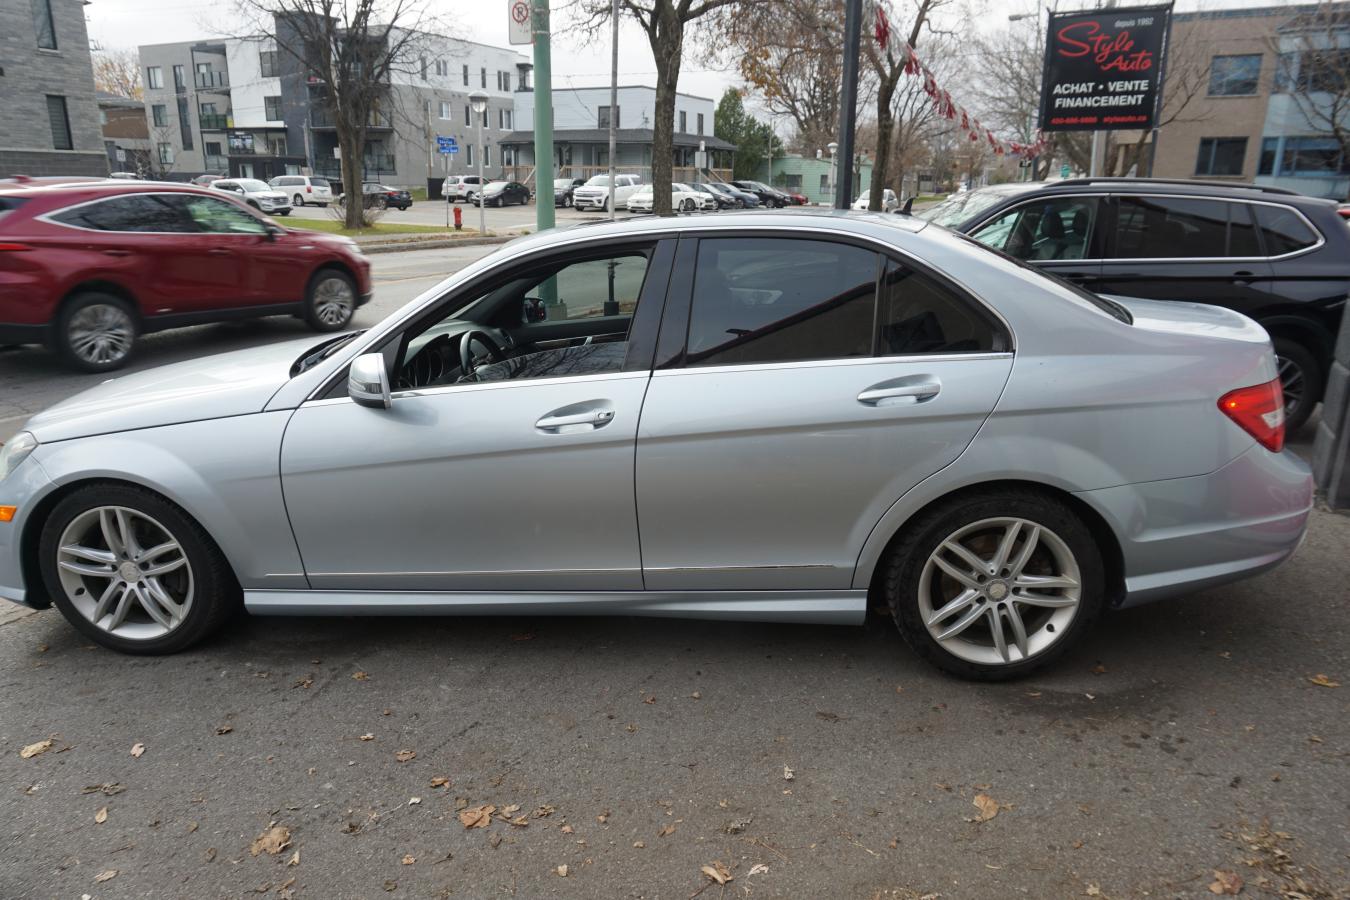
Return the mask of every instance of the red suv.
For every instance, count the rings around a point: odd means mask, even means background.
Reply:
[[[286,314],[301,316],[317,331],[340,331],[371,295],[369,264],[353,241],[343,237],[286,229],[230,198],[186,185],[103,181],[53,182],[23,179],[0,182],[0,344],[46,343],[78,369],[100,373],[125,364],[137,334],[222,320]]]

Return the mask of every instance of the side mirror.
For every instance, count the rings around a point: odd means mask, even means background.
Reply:
[[[379,352],[358,356],[349,367],[348,390],[349,395],[357,404],[373,408],[390,408],[392,403],[388,375],[383,355]]]
[[[264,223],[265,227],[266,237],[265,239],[269,242],[275,242],[279,234],[282,233],[282,229],[275,225],[269,222],[270,223]]]

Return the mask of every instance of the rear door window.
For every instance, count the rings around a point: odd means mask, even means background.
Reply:
[[[1254,204],[1253,206],[1268,255],[1273,256],[1280,256],[1313,246],[1318,242],[1319,236],[1296,211],[1288,207],[1263,204]]]
[[[149,233],[194,233],[196,229],[185,216],[181,206],[172,194],[138,194],[120,196],[85,204],[59,212],[50,217],[55,221],[77,227],[99,231]]]
[[[872,351],[878,257],[874,252],[846,244],[825,241],[771,238],[702,239],[699,244],[688,336],[687,365],[695,366],[764,363],[870,356]]]
[[[1114,249],[1108,256],[1115,259],[1215,258],[1227,256],[1228,203],[1210,198],[1150,197],[1119,197]]]

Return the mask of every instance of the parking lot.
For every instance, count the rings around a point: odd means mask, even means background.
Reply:
[[[447,207],[453,224],[453,209],[460,209],[465,228],[478,228],[479,208],[471,203],[463,202],[448,204],[440,200],[415,202],[408,210],[387,209],[380,212],[378,221],[383,225],[447,225]],[[501,233],[535,229],[536,211],[534,204],[501,207],[488,207],[484,211],[487,230]],[[557,207],[555,211],[556,222],[560,225],[603,220],[608,218],[608,213],[597,211],[579,211],[571,208]],[[341,210],[335,206],[326,208],[307,206],[293,209],[288,219],[295,220],[310,218],[340,218]],[[618,217],[633,215],[620,208]]]
[[[1031,680],[991,687],[948,679],[914,657],[880,616],[861,629],[624,618],[238,619],[220,637],[179,656],[143,659],[94,648],[54,613],[0,606],[0,779],[0,897],[878,897],[1203,897],[1241,885],[1242,896],[1350,897],[1350,613],[1348,605],[1350,518],[1317,511],[1301,552],[1283,568],[1232,587],[1110,615],[1076,652]],[[102,379],[68,373],[45,350],[0,352],[0,439],[29,415]],[[151,335],[137,351],[132,370],[254,344],[308,336],[301,322],[282,318]],[[374,256],[376,297],[353,324],[366,327],[492,246]],[[403,215],[444,214],[440,204],[419,204]],[[1306,456],[1312,434],[1305,429],[1292,444]],[[534,216],[525,207],[487,214]]]

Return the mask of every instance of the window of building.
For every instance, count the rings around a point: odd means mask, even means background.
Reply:
[[[1333,137],[1304,136],[1300,137],[1286,137],[1283,142],[1283,150],[1279,160],[1279,168],[1275,175],[1308,175],[1325,177],[1329,175],[1350,174],[1350,159],[1342,154],[1339,142]]]
[[[282,98],[278,95],[264,97],[264,113],[266,121],[280,121],[283,119],[281,102]]]
[[[1211,63],[1209,86],[1209,96],[1230,96],[1253,95],[1258,91],[1262,58],[1262,54],[1246,54],[1242,55],[1222,55],[1213,57]]]
[[[268,148],[271,155],[276,156],[286,156],[288,152],[288,145],[286,135],[279,135],[269,136],[267,139]]]
[[[1312,246],[1318,242],[1318,235],[1312,230],[1298,213],[1287,207],[1262,204],[1255,204],[1254,209],[1264,240],[1267,253],[1271,256],[1279,256]]]
[[[683,133],[687,132],[687,111],[680,111],[678,115],[679,123],[678,132]]]
[[[610,121],[611,109],[614,113],[614,127],[620,127],[621,117],[621,107],[599,106],[597,112],[597,128],[606,129],[610,127]]]
[[[511,73],[508,71],[501,74],[502,87],[501,89],[505,92],[511,92]]]
[[[466,126],[472,126],[471,109],[470,105],[466,104],[464,108],[464,121]]]
[[[1280,92],[1317,93],[1327,92],[1343,96],[1350,87],[1350,46],[1338,49],[1310,50],[1280,54],[1277,67],[1275,91]]]
[[[797,192],[801,192],[803,185],[803,176],[799,173],[785,173],[785,185],[788,189]]]
[[[1151,259],[1189,257],[1221,258],[1227,255],[1228,203],[1208,198],[1150,197],[1121,197],[1118,207],[1114,252],[1108,253],[1109,257],[1119,259]]]
[[[486,67],[482,67],[480,70],[480,88],[486,89],[487,85],[486,76]]]
[[[215,142],[204,142],[204,151],[207,157],[217,157],[221,155],[221,143],[217,141]]]
[[[278,77],[280,74],[278,56],[278,51],[272,50],[263,50],[259,52],[260,73],[262,77]]]
[[[484,145],[483,150],[483,164],[485,168],[491,167],[491,145]]]
[[[513,129],[513,110],[509,109],[503,110],[505,123],[504,128],[508,130]]]
[[[1278,152],[1279,138],[1273,137],[1263,138],[1257,174],[1262,175],[1273,175],[1275,171],[1275,166]]]
[[[465,162],[467,167],[472,168],[474,165],[474,155],[475,145],[472,143],[466,143],[466,155]]]
[[[1235,137],[1231,138],[1204,138],[1200,139],[1195,175],[1222,176],[1242,175],[1243,171],[1247,141],[1247,137]]]
[[[175,91],[182,92],[185,88],[185,70],[183,65],[173,65],[172,70]]]
[[[819,193],[824,194],[829,194],[829,177],[826,173],[819,176]]]
[[[32,5],[37,37],[37,47],[41,49],[56,50],[58,47],[51,0],[33,0]]]
[[[153,125],[157,127],[167,127],[167,110],[165,104],[154,104],[151,108]]]
[[[499,92],[502,88],[502,73],[499,69],[495,72],[496,78],[496,88]]]
[[[423,56],[420,59],[420,74],[421,80],[426,81],[428,80],[429,66],[427,57]]]
[[[481,115],[481,121],[482,127],[486,129],[490,127],[489,120],[489,116],[490,110],[485,108]]]
[[[448,62],[444,60],[436,60],[435,67],[437,76],[442,77],[448,77]]]
[[[163,88],[162,67],[158,66],[152,66],[146,68],[146,84],[148,89],[157,90]]]
[[[469,73],[469,67],[466,63],[463,67],[463,73],[462,71],[463,79],[463,85],[468,86],[470,82],[469,81],[470,76]]]
[[[196,72],[197,86],[200,88],[209,88],[214,86],[212,67],[210,63],[197,63],[195,67]]]
[[[174,153],[172,144],[167,142],[158,142],[157,147],[158,159],[161,164],[168,165],[172,165],[174,158]]]
[[[180,130],[180,143],[183,149],[188,150],[193,149],[193,137],[187,96],[179,96],[177,100],[177,111]]]
[[[73,150],[73,144],[65,96],[48,95],[46,98],[52,139],[54,149],[63,150]]]
[[[696,117],[696,132],[699,136],[704,134],[704,114],[700,113]]]
[[[451,117],[451,104],[447,101],[439,101],[439,118],[442,120],[449,120]]]
[[[699,241],[688,340],[688,364],[694,366],[777,362],[870,356],[872,352],[877,272],[877,254],[851,245],[826,241],[771,238],[730,238]]]

